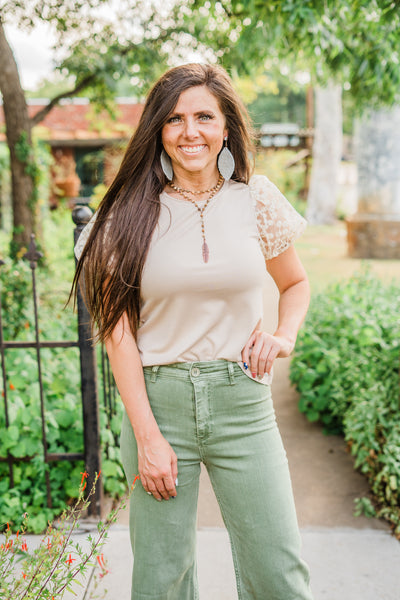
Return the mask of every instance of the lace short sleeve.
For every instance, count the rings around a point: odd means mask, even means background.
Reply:
[[[249,183],[252,198],[254,203],[260,244],[264,256],[266,260],[272,259],[280,254],[288,248],[294,241],[298,237],[304,232],[307,224],[306,220],[297,212],[278,189],[266,176],[260,175],[254,175],[251,179]]]
[[[83,229],[80,235],[74,248],[74,252],[77,259],[79,260],[89,236],[95,222],[97,213],[94,213],[89,221]]]

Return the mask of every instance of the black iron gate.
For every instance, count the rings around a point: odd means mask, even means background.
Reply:
[[[85,460],[85,471],[88,473],[87,490],[91,489],[96,473],[100,473],[101,467],[99,412],[96,350],[91,340],[90,318],[80,292],[78,292],[77,306],[78,326],[78,339],[63,341],[41,341],[40,335],[36,281],[36,268],[41,255],[32,236],[28,251],[24,257],[29,263],[31,270],[35,339],[29,342],[4,340],[3,331],[1,297],[0,293],[0,348],[5,418],[5,427],[10,428],[9,406],[5,352],[14,349],[28,348],[35,349],[39,387],[43,459],[46,465],[55,461],[70,461]],[[49,453],[46,435],[46,401],[43,389],[42,364],[41,352],[43,348],[70,348],[79,347],[83,423],[83,452]],[[103,389],[106,415],[110,421],[114,411],[116,394],[114,384],[104,349],[102,349],[102,363]],[[92,216],[90,209],[84,206],[78,206],[73,210],[72,217],[75,224],[74,242],[75,244],[83,228]],[[103,506],[103,494],[101,485],[97,485],[89,509],[90,516],[101,515]],[[8,452],[7,457],[0,457],[0,462],[8,462],[10,487],[14,487],[14,465],[19,462],[31,460],[32,456],[14,457]],[[45,481],[47,496],[47,506],[52,506],[49,470],[45,470]],[[0,265],[5,263],[0,260]]]

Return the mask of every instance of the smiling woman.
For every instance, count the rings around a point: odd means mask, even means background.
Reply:
[[[196,508],[201,461],[206,466],[231,538],[239,598],[246,600],[311,600],[307,568],[300,558],[300,541],[286,456],[276,424],[270,390],[274,359],[290,355],[309,302],[307,277],[292,244],[306,224],[266,176],[251,177],[249,154],[252,144],[245,110],[224,70],[215,66],[191,64],[172,69],[163,75],[150,92],[140,122],[125,155],[121,168],[95,215],[83,233],[77,247],[78,263],[74,286],[84,274],[87,303],[107,351],[125,409],[121,438],[121,452],[128,483],[139,473],[141,483],[131,495],[130,527],[134,560],[132,600],[194,600],[198,597],[196,567]],[[274,333],[261,330],[263,285],[268,270],[280,291],[279,324]]]
[[[206,86],[196,86],[183,91],[173,112],[162,129],[161,137],[164,149],[170,157],[175,178],[185,187],[190,187],[197,192],[211,188],[218,178],[217,158],[223,144],[223,139],[228,134],[224,116],[215,97]],[[200,198],[204,196],[204,192],[199,194]]]

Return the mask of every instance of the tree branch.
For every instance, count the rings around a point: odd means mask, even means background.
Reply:
[[[42,121],[46,116],[62,99],[72,97],[74,96],[88,86],[96,77],[97,73],[92,73],[80,81],[75,87],[75,88],[67,92],[62,93],[53,98],[44,108],[39,111],[30,119],[32,127],[36,125]]]

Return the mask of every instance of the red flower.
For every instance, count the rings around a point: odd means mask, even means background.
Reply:
[[[15,386],[11,383],[10,382],[9,386],[11,390],[15,390]]]
[[[23,579],[26,579],[27,575],[24,573],[22,573]]]
[[[47,545],[48,550],[50,550],[52,546],[52,544],[50,538],[48,538]]]
[[[97,559],[97,561],[102,572],[100,573],[100,577],[102,577],[108,573],[109,573],[109,571],[106,567],[106,564],[103,553],[96,557]]]
[[[133,489],[135,484],[138,479],[140,479],[140,475],[136,475],[131,486],[131,490]]]
[[[27,543],[25,539],[22,543],[21,548],[21,549],[23,552],[27,552],[28,550]]]
[[[73,559],[71,554],[70,553],[68,559],[65,560],[66,564],[70,565],[75,561],[77,560],[75,559]]]
[[[86,478],[87,478],[89,474],[85,471],[82,474],[82,472],[80,473],[82,476],[80,487],[82,488],[82,491],[85,490],[87,484],[86,482]]]

